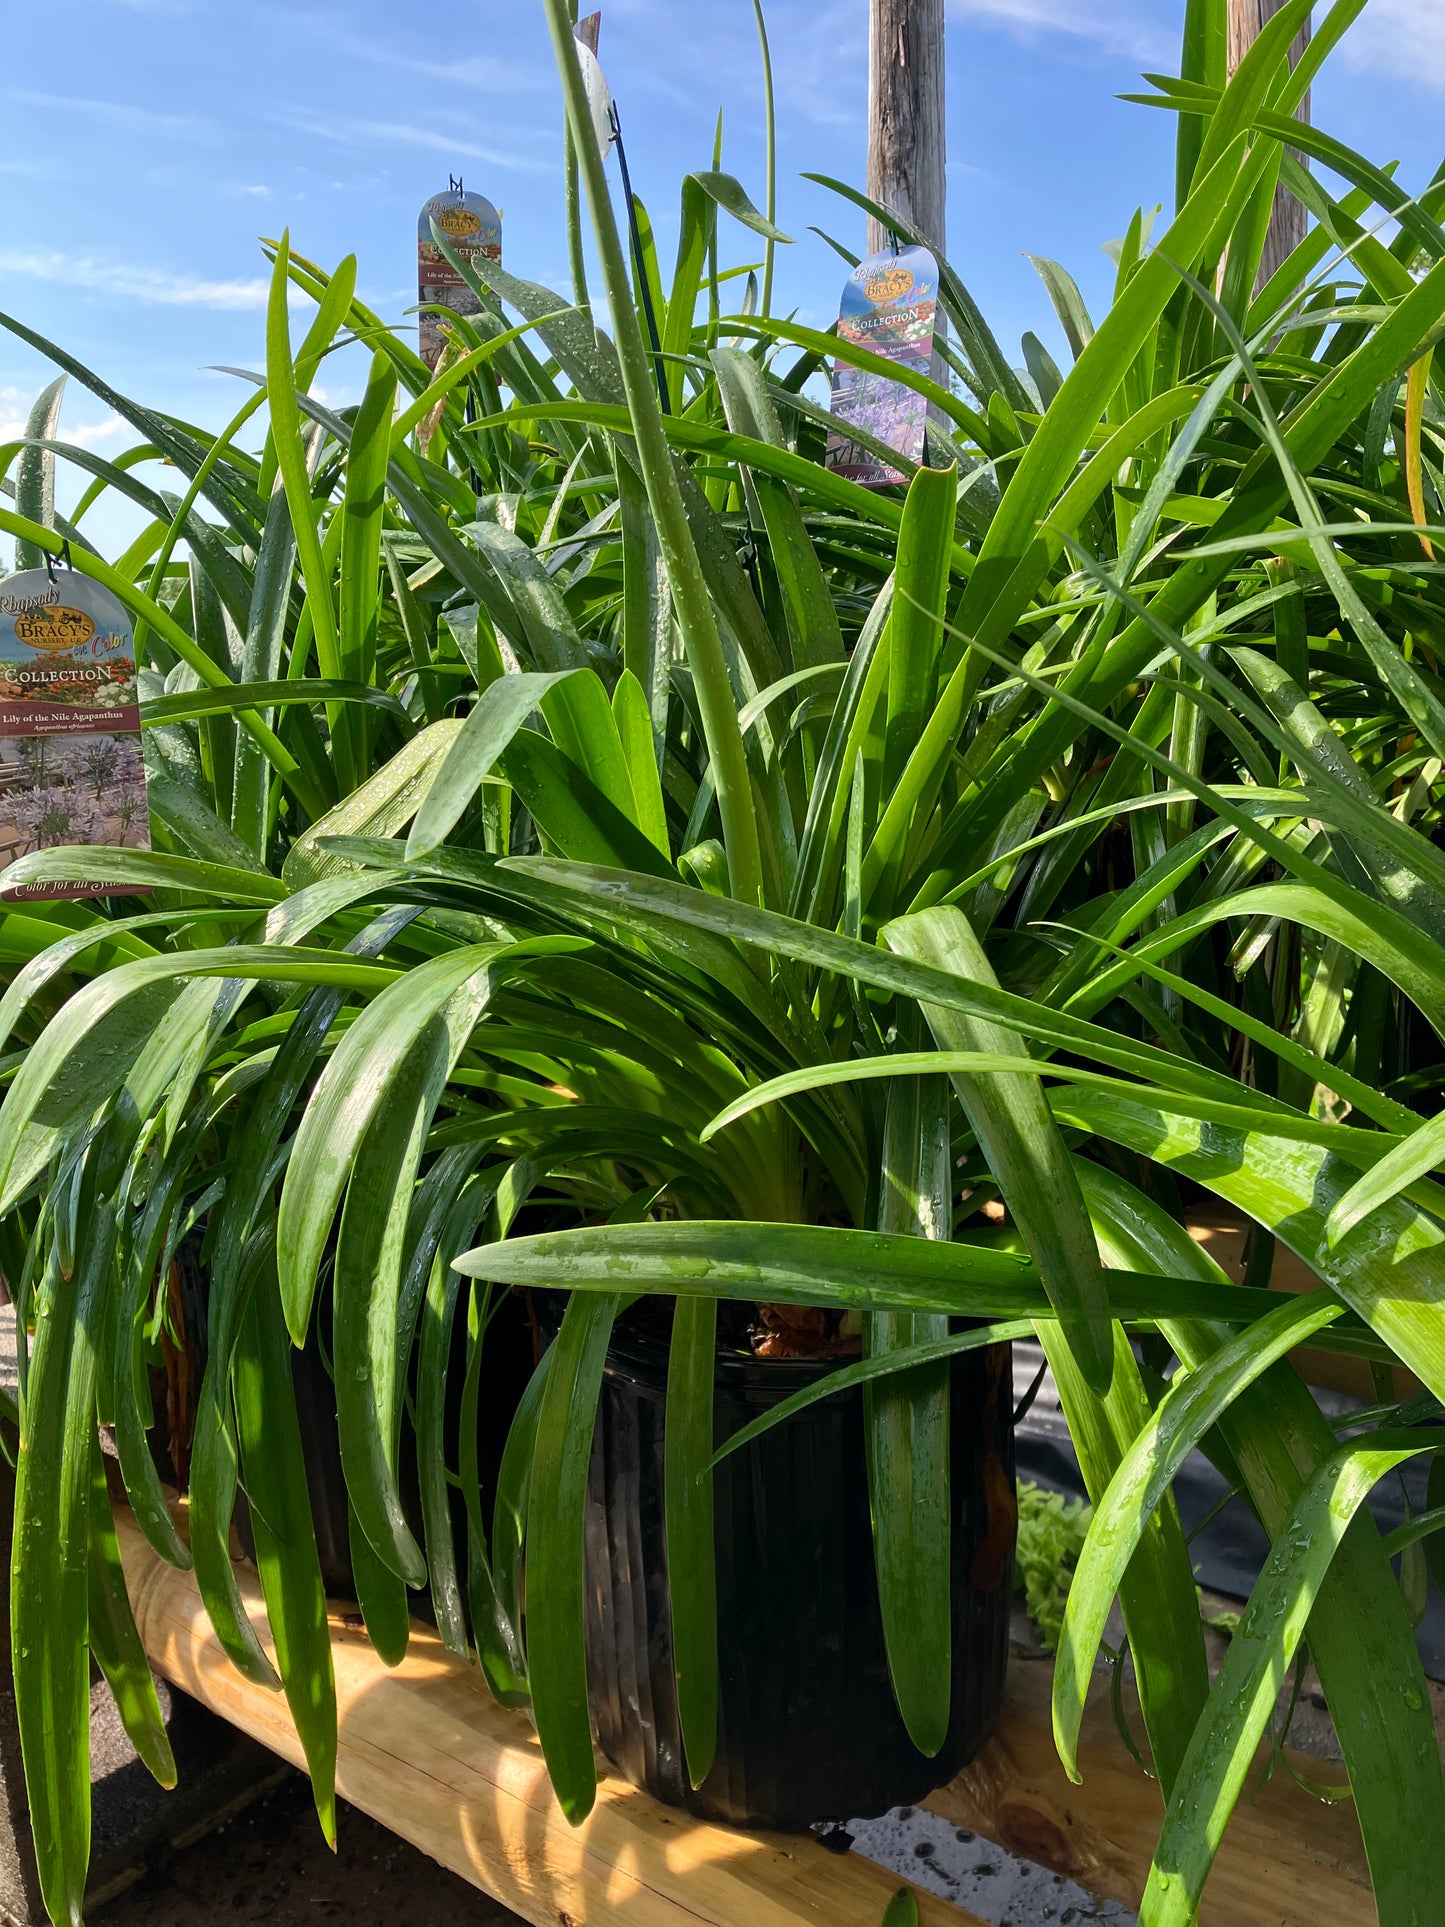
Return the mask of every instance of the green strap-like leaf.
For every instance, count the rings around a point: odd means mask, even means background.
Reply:
[[[714,1389],[717,1364],[717,1301],[712,1299],[678,1298],[675,1307],[669,1354],[665,1414],[664,1502],[669,1604],[679,1716],[689,1781],[700,1787],[712,1769],[716,1753],[718,1720],[718,1637],[712,1463],[714,1444]]]
[[[290,342],[288,307],[289,279],[289,236],[283,236],[276,255],[267,312],[267,390],[272,442],[290,513],[322,677],[346,678],[341,660],[331,574],[325,564],[318,532],[306,451],[302,437],[301,414]]]
[[[407,856],[423,855],[444,841],[519,728],[539,706],[542,696],[565,678],[583,673],[577,669],[566,669],[546,674],[515,673],[502,677],[485,688],[453,739],[426,789],[407,844]]]
[[[159,1784],[170,1789],[177,1783],[176,1767],[149,1664],[131,1609],[97,1432],[92,1453],[92,1479],[89,1506],[89,1552],[88,1631],[91,1651],[107,1680],[127,1734],[140,1757]]]
[[[1440,1330],[1438,1276],[1445,1234],[1437,1220],[1397,1197],[1377,1209],[1372,1220],[1331,1248],[1324,1231],[1332,1206],[1352,1187],[1358,1173],[1323,1147],[1272,1137],[1267,1131],[1206,1126],[1159,1106],[1118,1095],[1059,1089],[1050,1098],[1056,1116],[1196,1179],[1272,1231],[1386,1340],[1392,1351],[1440,1397],[1445,1391],[1445,1334]]]
[[[1337,1551],[1310,1618],[1309,1642],[1349,1772],[1381,1918],[1407,1920],[1437,1886],[1436,1843],[1445,1827],[1445,1777],[1437,1766],[1434,1723],[1414,1631],[1378,1530],[1367,1512],[1359,1512]],[[1271,1538],[1282,1534],[1305,1486],[1337,1447],[1332,1427],[1292,1364],[1282,1361],[1238,1395],[1218,1422],[1218,1435],[1235,1460],[1259,1519]],[[1223,1281],[1218,1265],[1162,1207],[1100,1165],[1080,1159],[1080,1177],[1104,1248],[1112,1264],[1156,1266],[1182,1278]],[[1188,1371],[1202,1369],[1231,1336],[1225,1326],[1169,1319],[1160,1328]]]
[[[42,389],[31,406],[25,429],[25,439],[30,445],[23,448],[16,466],[15,499],[18,514],[34,522],[53,529],[55,521],[55,456],[52,449],[33,444],[55,440],[68,376],[62,374]],[[44,565],[45,553],[35,544],[22,538],[15,545],[15,570],[30,571]]]
[[[553,1348],[538,1420],[529,1491],[526,1540],[527,1654],[536,1724],[550,1779],[566,1819],[579,1826],[594,1805],[596,1787],[585,1651],[583,1523],[596,1408],[612,1326],[622,1303],[616,1295],[571,1297]]]
[[[107,1163],[107,1139],[101,1136],[80,1168],[66,1175],[56,1206],[74,1243],[74,1269],[67,1278],[55,1261],[42,1289],[26,1384],[17,1475],[11,1571],[11,1635],[16,1701],[36,1862],[47,1912],[58,1927],[80,1927],[90,1845],[89,1504],[92,1491],[97,1353],[114,1255],[115,1207],[101,1163]]]
[[[939,1312],[976,1319],[1052,1319],[1052,1305],[1036,1270],[1028,1258],[990,1247],[796,1223],[686,1220],[556,1231],[480,1245],[456,1259],[458,1269],[471,1276],[511,1285],[595,1292],[665,1293],[855,1309]],[[1203,1317],[1241,1325],[1276,1308],[1270,1292],[1122,1270],[1109,1274],[1113,1307],[1121,1321]]]
[[[470,989],[478,1010],[490,987],[490,967],[507,946],[497,943],[467,946],[418,966],[395,983],[393,997],[375,999],[350,1027],[323,1072],[299,1127],[282,1194],[277,1229],[282,1299],[294,1343],[304,1343],[323,1252],[356,1155],[416,1043],[457,995]],[[470,1032],[465,1011],[458,1012],[458,1024]]]
[[[1215,1692],[1196,1731],[1170,1799],[1141,1908],[1141,1919],[1153,1927],[1192,1927],[1208,1873],[1332,1561],[1354,1515],[1374,1485],[1389,1471],[1435,1446],[1418,1435],[1379,1433],[1342,1445],[1309,1484],[1272,1553],[1229,1647]]]
[[[917,1749],[930,1758],[940,1751],[947,1737],[951,1712],[953,1595],[950,1460],[951,1366],[944,1362],[868,1381],[865,1393],[866,1444],[878,1589],[890,1674],[900,1714]],[[898,1079],[890,1086],[880,1169],[879,1229],[899,1235],[947,1240],[951,1234],[953,1187],[949,1082],[935,1076]],[[941,1314],[872,1312],[864,1319],[865,1345],[870,1362],[947,1340],[949,1320]]]
[[[1113,1368],[1109,1299],[1093,1236],[1068,1156],[1043,1094],[1033,1076],[1010,1079],[953,1074],[954,1087],[1040,1273],[1084,1378],[1100,1396],[1107,1392]],[[952,909],[926,912],[889,925],[883,935],[895,953],[943,971],[960,980],[997,987],[991,965],[962,913]],[[1027,1057],[1021,1039],[1005,1027],[925,1004],[925,1015],[941,1048],[978,1049],[1000,1056]]]
[[[919,1914],[916,1896],[910,1888],[902,1888],[890,1900],[884,1914],[881,1927],[918,1927]]]
[[[268,1237],[256,1241],[251,1259],[252,1283],[233,1367],[236,1421],[256,1555],[280,1679],[303,1749],[324,1836],[334,1848],[337,1711],[326,1602],[313,1525],[306,1463],[291,1376],[290,1351],[276,1283],[274,1243]]]
[[[1241,1392],[1276,1361],[1341,1315],[1344,1308],[1327,1293],[1317,1292],[1280,1307],[1279,1311],[1251,1326],[1196,1370],[1181,1375],[1129,1448],[1105,1492],[1094,1504],[1094,1518],[1070,1588],[1055,1666],[1053,1702],[1055,1736],[1066,1771],[1077,1781],[1077,1740],[1085,1702],[1108,1615],[1141,1534],[1191,1450]]]
[[[381,539],[397,377],[388,356],[378,350],[373,359],[367,386],[355,419],[341,509],[342,525],[339,583],[339,660],[342,677],[365,684],[374,679],[380,600]],[[343,793],[355,788],[367,772],[368,725],[365,718],[346,712],[333,716],[332,732],[339,787]]]
[[[1331,1249],[1375,1212],[1406,1191],[1422,1176],[1438,1168],[1445,1156],[1445,1115],[1440,1115],[1405,1137],[1333,1204],[1325,1226],[1325,1238]]]
[[[406,1036],[399,1064],[380,1070],[385,1086],[351,1155],[333,1270],[334,1365],[340,1450],[355,1522],[380,1561],[413,1587],[425,1584],[427,1563],[407,1521],[399,1487],[398,1438],[405,1357],[398,1336],[404,1245],[426,1134],[451,1067],[447,1031],[440,1015],[433,1015],[415,1036]]]

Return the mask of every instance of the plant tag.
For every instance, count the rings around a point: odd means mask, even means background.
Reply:
[[[932,252],[920,246],[884,249],[860,262],[845,286],[838,325],[839,339],[887,358],[923,377],[930,374],[938,290],[938,268]],[[868,487],[904,483],[907,475],[849,437],[848,429],[857,428],[916,464],[922,460],[928,404],[924,396],[879,372],[858,369],[835,360],[832,384],[832,412],[839,425],[829,436],[825,465],[831,470]]]
[[[0,582],[0,901],[82,898],[99,894],[92,884],[43,883],[4,889],[3,870],[25,853],[66,844],[149,847],[149,816],[142,755],[133,620],[108,589],[71,569],[25,571]],[[139,886],[118,886],[113,894],[133,894]]]
[[[617,137],[612,97],[593,45],[583,38],[580,26],[576,38],[577,60],[582,73],[593,130],[602,159],[606,160]],[[593,15],[586,24],[600,23],[600,15]]]
[[[469,265],[477,258],[501,262],[501,215],[482,195],[465,191],[460,180],[453,180],[447,190],[430,198],[424,206],[418,219],[418,292],[424,310],[420,316],[420,355],[434,369],[446,340],[446,317],[425,310],[430,305],[443,305],[458,315],[471,316],[481,312],[478,296],[438,246],[433,233],[433,222],[456,254]]]

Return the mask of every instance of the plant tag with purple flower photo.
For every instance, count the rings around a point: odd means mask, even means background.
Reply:
[[[4,888],[3,870],[24,854],[61,845],[149,847],[149,816],[141,748],[133,620],[112,592],[70,568],[29,570],[0,581],[0,901],[82,898],[98,894],[93,885],[48,882]],[[105,894],[131,894],[136,886],[119,886]]]
[[[845,285],[837,329],[839,340],[919,376],[930,376],[939,280],[936,259],[928,249],[916,246],[888,248],[861,261]],[[892,450],[916,465],[923,457],[928,403],[924,396],[879,368],[860,368],[839,358],[834,365],[831,412],[837,425],[828,437],[826,467],[865,486],[886,486],[907,482],[907,473],[884,460],[884,451]]]

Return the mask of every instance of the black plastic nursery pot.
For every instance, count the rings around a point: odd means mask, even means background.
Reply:
[[[328,1357],[332,1304],[329,1280],[323,1284],[307,1344],[291,1353],[292,1379],[323,1585],[331,1599],[352,1600],[357,1596],[351,1556],[351,1514],[341,1455],[334,1379]],[[478,1464],[487,1505],[490,1501],[513,1413],[536,1361],[531,1317],[523,1300],[509,1296],[488,1331],[488,1397],[481,1402],[478,1415]],[[458,1315],[453,1328],[443,1443],[449,1465],[457,1463],[465,1353],[465,1318]],[[401,1495],[408,1522],[419,1539],[423,1533],[415,1438],[409,1417],[403,1421],[400,1449]],[[459,1570],[466,1573],[466,1512],[460,1492],[451,1492],[453,1526]],[[236,1525],[243,1552],[254,1559],[254,1545],[244,1493],[238,1493]],[[411,1609],[425,1619],[434,1617],[429,1588],[411,1595]]]
[[[610,1351],[594,1437],[586,1523],[589,1675],[596,1735],[605,1754],[628,1780],[669,1804],[733,1825],[791,1830],[874,1815],[921,1799],[972,1760],[997,1721],[1003,1697],[1016,1519],[1009,1347],[964,1354],[952,1361],[953,1645],[951,1716],[944,1748],[930,1759],[913,1746],[898,1712],[889,1677],[876,1583],[865,1456],[863,1391],[857,1386],[818,1401],[722,1461],[714,1474],[719,1625],[719,1732],[716,1762],[700,1789],[688,1785],[676,1703],[663,1517],[666,1338],[619,1332]],[[837,1365],[835,1361],[764,1360],[719,1350],[716,1384],[716,1434],[719,1441]]]

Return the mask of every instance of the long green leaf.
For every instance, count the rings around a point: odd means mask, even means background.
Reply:
[[[669,1603],[679,1718],[689,1780],[695,1788],[705,1782],[716,1757],[718,1718],[718,1642],[712,1470],[717,1339],[717,1301],[687,1297],[676,1302],[669,1353],[665,1416],[665,1519]]]
[[[610,1334],[621,1302],[614,1294],[584,1295],[569,1300],[542,1395],[530,1481],[527,1516],[527,1654],[537,1729],[552,1785],[566,1819],[580,1825],[594,1805],[596,1789],[585,1653],[583,1522],[596,1407]]]
[[[1354,1515],[1374,1484],[1389,1471],[1434,1446],[1417,1435],[1379,1433],[1341,1446],[1310,1482],[1258,1582],[1225,1657],[1218,1686],[1195,1734],[1171,1797],[1144,1895],[1141,1917],[1153,1927],[1190,1927],[1210,1868],[1328,1570]]]
[[[57,434],[67,377],[64,373],[43,388],[32,403],[25,429],[26,442],[16,466],[15,499],[19,515],[50,528],[55,526],[55,456],[51,449],[36,444],[53,441]],[[45,554],[35,543],[17,538],[14,563],[17,572],[43,567]]]
[[[946,1741],[951,1713],[953,1600],[950,1464],[950,1366],[942,1364],[870,1381],[865,1392],[866,1441],[879,1600],[895,1697],[909,1735],[922,1754],[934,1757]],[[887,1232],[945,1240],[951,1231],[952,1181],[949,1086],[944,1078],[898,1078],[890,1088],[880,1173],[879,1229]],[[949,1320],[939,1315],[873,1312],[864,1321],[868,1359],[881,1359],[946,1340]]]
[[[177,1779],[175,1763],[150,1668],[131,1610],[98,1434],[92,1452],[92,1480],[89,1501],[89,1554],[88,1631],[90,1648],[112,1692],[126,1732],[142,1761],[160,1785],[173,1788]]]
[[[1192,1449],[1240,1393],[1275,1362],[1340,1316],[1344,1308],[1327,1294],[1318,1291],[1288,1304],[1246,1330],[1196,1370],[1182,1375],[1137,1436],[1094,1509],[1094,1520],[1071,1582],[1055,1666],[1053,1701],[1055,1736],[1066,1771],[1077,1781],[1077,1740],[1088,1690],[1108,1615],[1141,1534]]]
[[[1433,1720],[1413,1627],[1377,1529],[1367,1513],[1360,1512],[1336,1553],[1310,1619],[1309,1642],[1347,1763],[1381,1917],[1405,1919],[1435,1887],[1434,1844],[1445,1821],[1445,1774],[1420,1767],[1435,1758]],[[1239,1394],[1218,1422],[1219,1435],[1239,1468],[1261,1522],[1271,1538],[1283,1533],[1306,1484],[1337,1447],[1330,1424],[1293,1366],[1282,1362]],[[1101,1166],[1080,1160],[1080,1174],[1103,1247],[1113,1265],[1156,1265],[1182,1278],[1223,1279],[1214,1261],[1163,1208]],[[1202,1369],[1230,1337],[1227,1327],[1170,1319],[1160,1329],[1188,1370]]]
[[[326,1602],[313,1526],[305,1457],[290,1372],[290,1351],[277,1288],[274,1244],[263,1238],[254,1245],[252,1284],[234,1364],[236,1421],[256,1555],[280,1679],[303,1749],[324,1836],[334,1848],[337,1711]]]
[[[954,1074],[955,1089],[1041,1275],[1085,1381],[1101,1396],[1107,1392],[1113,1369],[1109,1298],[1093,1237],[1071,1164],[1042,1093],[1032,1076],[1012,1081]],[[969,981],[996,984],[987,958],[961,911],[940,909],[902,920],[887,927],[884,937],[895,953]],[[1027,1056],[1020,1039],[1005,1028],[924,1004],[924,1015],[942,1048],[979,1049],[1000,1056]]]

